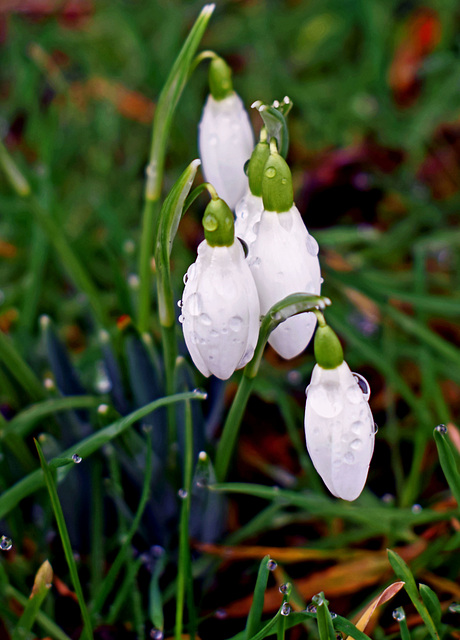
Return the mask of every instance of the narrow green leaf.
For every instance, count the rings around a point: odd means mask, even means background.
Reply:
[[[274,632],[274,628],[278,621],[281,616],[280,609],[273,618],[255,635],[248,640],[262,640]]]
[[[317,620],[319,636],[320,640],[336,640],[336,636],[332,622],[331,616],[328,607],[328,601],[326,600],[323,591],[321,593],[313,597],[312,600],[316,605]]]
[[[162,593],[160,588],[159,581],[166,565],[166,554],[162,552],[162,555],[155,560],[155,565],[152,574],[149,591],[149,613],[150,619],[155,628],[162,631],[164,627],[164,619],[163,610]]]
[[[30,186],[26,179],[22,174],[8,152],[4,144],[0,140],[0,166],[5,174],[12,187],[20,197],[27,197],[30,193]]]
[[[174,395],[156,400],[124,417],[86,438],[65,451],[61,454],[60,458],[70,457],[76,452],[84,459],[121,434],[136,422],[152,411],[164,406],[187,400],[206,399],[206,393],[194,391]],[[10,488],[3,492],[0,496],[0,518],[2,518],[14,508],[22,499],[40,489],[44,484],[44,476],[40,469],[26,476]],[[65,476],[70,467],[68,466],[62,470],[63,475],[58,475],[58,482]]]
[[[438,597],[434,591],[427,585],[420,583],[419,588],[420,594],[425,605],[428,611],[436,626],[439,626],[441,622],[442,612],[441,605]]]
[[[75,560],[61,505],[59,499],[53,475],[51,470],[43,455],[40,445],[36,439],[35,443],[39,457],[45,481],[50,497],[66,559],[71,577],[72,583],[76,593],[84,624],[84,633],[88,640],[93,640],[92,626],[79,578]]]
[[[455,460],[453,447],[447,435],[441,427],[444,425],[440,425],[434,429],[434,436],[440,462],[442,469],[453,495],[455,498],[459,507],[460,507],[460,474]]]
[[[418,612],[422,618],[433,640],[439,640],[439,635],[432,618],[424,602],[420,597],[415,580],[409,568],[402,558],[398,554],[389,549],[387,550],[390,563],[395,573],[400,580],[405,582],[404,587]]]
[[[262,622],[262,618],[265,592],[267,585],[269,573],[268,564],[270,558],[267,554],[262,560],[259,567],[258,574],[254,591],[253,601],[247,618],[246,627],[246,639],[248,640],[259,631]]]

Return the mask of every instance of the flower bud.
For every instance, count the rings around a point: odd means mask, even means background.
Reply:
[[[329,490],[334,496],[350,501],[355,500],[363,490],[374,448],[375,430],[373,418],[368,402],[370,392],[368,386],[363,389],[361,385],[366,383],[362,377],[352,373],[346,362],[342,361],[340,365],[333,368],[325,368],[317,364],[314,368],[310,385],[306,390],[305,431],[307,448],[313,464]]]
[[[264,167],[262,182],[262,194],[264,209],[270,211],[282,212],[289,211],[293,205],[293,193],[292,176],[289,167],[284,159],[278,152],[276,147],[276,143],[273,138],[270,144],[270,154]]]
[[[232,212],[226,203],[221,198],[217,197],[211,199],[205,210],[203,217],[203,224],[206,242],[211,246],[230,246],[234,241],[234,221]]]

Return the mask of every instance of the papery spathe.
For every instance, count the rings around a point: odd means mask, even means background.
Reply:
[[[185,277],[185,286],[182,301],[182,314],[181,318],[186,345],[194,363],[203,375],[208,376],[212,374],[221,379],[228,379],[236,369],[243,367],[252,357],[257,343],[259,329],[260,309],[256,288],[244,255],[241,243],[237,240],[230,246],[210,246],[205,240],[199,245],[197,260],[189,268]]]
[[[222,199],[226,201],[232,211],[248,187],[248,179],[244,172],[244,165],[250,157],[254,146],[254,137],[248,115],[239,96],[233,92],[229,96],[219,100],[214,99],[212,95],[208,96],[199,126],[199,151],[202,164],[202,169],[206,180],[212,184]]]
[[[309,454],[316,469],[331,493],[335,496],[350,501],[355,500],[363,490],[374,448],[375,430],[373,417],[368,403],[369,388],[362,390],[361,386],[365,381],[361,377],[360,384],[344,360],[339,366],[333,369],[326,369],[317,364],[314,368],[310,384],[306,392],[305,429],[306,441]]]
[[[251,247],[249,263],[258,291],[262,316],[272,306],[290,294],[303,292],[320,295],[321,281],[317,242],[308,232],[297,208],[294,204],[289,210],[281,213],[264,210],[258,226],[253,230],[257,236]],[[290,318],[281,324],[270,334],[269,343],[281,356],[287,359],[293,358],[302,352],[311,340],[316,324],[316,318],[313,313],[307,312]]]

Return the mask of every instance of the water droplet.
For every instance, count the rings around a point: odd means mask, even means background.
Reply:
[[[72,455],[72,459],[74,463],[79,464],[82,460],[82,458],[76,453]]]
[[[227,614],[225,610],[220,608],[216,610],[214,614],[214,617],[218,619],[225,619],[227,616]]]
[[[362,445],[362,441],[359,439],[355,439],[351,442],[350,447],[351,449],[356,450],[360,449]]]
[[[362,392],[365,400],[368,401],[371,393],[370,386],[366,379],[360,374],[356,373],[353,373],[353,376]]]
[[[277,563],[275,560],[271,559],[270,559],[267,564],[267,569],[268,567],[269,571],[274,571],[277,567]]]
[[[319,252],[319,247],[318,243],[314,237],[309,234],[308,235],[306,241],[307,251],[313,256],[317,256]]]
[[[281,184],[283,185],[287,184],[287,180],[288,179],[284,178],[281,180]]]
[[[202,299],[200,293],[193,293],[186,301],[185,306],[186,312],[191,314],[193,316],[197,316],[201,314],[202,308]]]
[[[395,498],[394,495],[393,495],[389,493],[385,493],[382,497],[381,499],[384,503],[389,504],[393,503]]]
[[[177,306],[180,308],[184,307],[183,306],[183,302],[184,301],[180,300],[177,302]]]
[[[317,610],[317,608],[315,604],[309,604],[306,609],[306,612],[316,614]]]
[[[239,331],[243,323],[243,319],[239,316],[234,316],[230,319],[229,324],[229,326],[231,330],[235,332]]]
[[[280,593],[284,594],[288,593],[289,589],[289,585],[287,583],[279,585],[279,589]]]
[[[448,430],[445,424],[440,424],[435,428],[439,433],[444,434],[446,434]]]
[[[379,429],[378,425],[374,422],[372,433],[371,435],[375,435],[377,434]]]
[[[0,539],[0,550],[4,551],[8,551],[12,548],[13,544],[11,539],[8,537],[4,535],[2,535]]]
[[[291,612],[291,606],[287,603],[283,603],[280,613],[284,616],[288,616]]]
[[[187,283],[189,278],[188,273],[186,273],[183,278],[183,281],[186,286]]]
[[[316,594],[318,595],[313,596],[312,601],[318,606],[319,606],[323,605],[323,599],[321,595],[320,594]]]
[[[276,175],[276,170],[274,167],[270,167],[265,170],[265,176],[268,178],[274,178]]]
[[[332,611],[330,611],[331,620],[332,619],[338,618],[337,617],[337,613],[336,613]]]
[[[422,506],[419,504],[415,504],[411,506],[411,511],[413,514],[417,514],[421,512],[422,510]]]
[[[183,324],[185,320],[185,318],[183,314],[181,314],[180,316],[179,314],[178,320],[180,324]]]
[[[202,324],[206,326],[212,325],[211,324],[211,319],[208,314],[203,313],[199,315],[199,319]]]
[[[399,607],[392,612],[392,618],[399,622],[405,619],[405,615],[404,610],[400,607]]]
[[[248,159],[244,164],[244,168],[243,166],[244,172],[247,176],[248,174],[250,159]]]
[[[460,604],[456,602],[452,602],[449,606],[448,608],[449,612],[454,613],[460,613]]]
[[[179,489],[177,494],[180,499],[186,499],[188,495],[188,493],[186,489],[182,488],[180,489]]]
[[[207,395],[207,394],[203,389],[197,388],[196,387],[193,391],[193,393],[197,395],[201,395],[205,397],[206,399]]]
[[[164,636],[163,631],[162,631],[158,629],[152,629],[150,632],[150,636],[152,639],[153,640],[163,640]]]
[[[352,464],[354,461],[354,457],[353,453],[349,452],[347,452],[344,456],[344,461],[349,464]]]
[[[215,231],[217,229],[218,225],[218,221],[215,216],[208,214],[203,219],[203,227],[204,227],[206,231],[211,232]]]

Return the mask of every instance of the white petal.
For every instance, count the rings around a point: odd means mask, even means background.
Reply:
[[[220,379],[228,379],[237,368],[241,368],[252,358],[258,337],[260,310],[256,287],[247,264],[241,244],[237,240],[231,247],[210,247],[204,240],[199,246],[197,260],[188,271],[188,277],[182,299],[183,328],[186,345],[197,368],[206,376],[213,374]]]
[[[203,110],[202,118],[199,127],[199,150],[205,179],[214,186],[218,194],[229,206],[233,210],[236,204],[244,194],[248,186],[248,179],[244,172],[244,165],[251,155],[254,147],[254,137],[248,115],[238,94],[234,93],[223,100],[216,101],[210,94]]]
[[[295,205],[287,212],[281,213],[263,211],[257,232],[257,237],[252,245],[249,263],[259,294],[261,313],[265,314],[271,306],[288,295],[300,292],[320,294],[321,284],[320,267],[318,256],[318,244],[308,232]],[[316,324],[316,316],[310,312],[293,317],[284,322],[271,333],[269,343],[283,358],[291,359],[303,351],[311,340]]]
[[[328,370],[316,365],[313,371],[311,383],[307,390],[305,418],[305,430],[308,452],[316,469],[333,495],[349,501],[355,500],[364,488],[373,451],[375,438],[373,417],[366,398],[347,364],[343,362],[338,368]]]
[[[250,258],[252,251],[252,245],[256,239],[260,221],[263,210],[263,202],[261,197],[255,196],[248,189],[246,193],[238,202],[235,208],[235,236],[242,239],[246,243]]]

